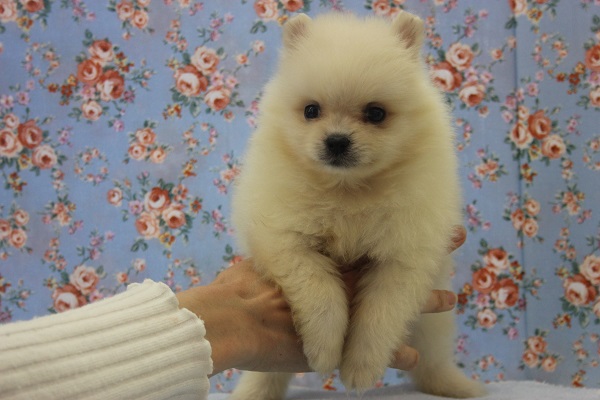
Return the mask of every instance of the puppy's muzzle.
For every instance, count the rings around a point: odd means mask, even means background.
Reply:
[[[329,165],[336,167],[350,167],[355,165],[358,161],[355,153],[352,148],[354,144],[348,134],[334,133],[326,137],[323,142],[323,149],[319,157]]]
[[[351,142],[347,135],[339,134],[333,134],[328,136],[325,140],[325,144],[327,151],[330,155],[334,157],[338,157],[344,155],[349,149],[351,145]]]

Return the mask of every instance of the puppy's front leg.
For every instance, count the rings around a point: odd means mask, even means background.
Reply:
[[[344,384],[349,388],[365,390],[373,386],[384,373],[391,360],[394,351],[407,339],[409,324],[415,320],[431,289],[431,272],[435,267],[431,259],[428,266],[420,263],[417,269],[401,262],[373,265],[359,281],[359,291],[354,301],[349,331],[344,350],[340,375]]]
[[[348,303],[344,287],[336,267],[329,258],[307,247],[297,247],[292,250],[271,251],[269,259],[255,257],[255,262],[258,268],[266,268],[267,272],[282,289],[284,294],[289,302],[293,315],[296,328],[302,339],[304,351],[310,367],[317,372],[325,374],[330,372],[339,366],[348,322]]]

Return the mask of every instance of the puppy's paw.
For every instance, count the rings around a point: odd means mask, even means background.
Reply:
[[[366,347],[358,348],[355,346],[349,348],[348,343],[344,353],[342,364],[340,370],[340,377],[347,389],[356,389],[359,391],[363,391],[374,386],[378,380],[384,375],[388,362],[387,358],[383,357],[377,357],[374,353],[372,348]]]
[[[304,348],[304,352],[307,357],[309,366],[316,372],[323,374],[327,374],[330,373],[340,365],[343,347],[343,336],[336,336],[332,335],[323,337],[319,335],[307,335],[303,338]]]
[[[428,374],[419,374],[418,378],[413,376],[413,380],[420,391],[439,396],[458,398],[471,398],[484,396],[486,392],[484,385],[465,376],[461,370],[453,365],[440,370],[437,369]]]
[[[353,365],[349,365],[343,362],[340,372],[340,378],[347,389],[355,389],[361,392],[373,387],[377,382],[385,373],[385,367],[374,368],[363,364]]]
[[[234,391],[228,398],[228,400],[283,400],[287,389],[288,383],[292,376],[291,374],[283,373],[270,373],[248,372],[244,372],[241,377]]]
[[[297,318],[296,323],[303,342],[303,349],[308,361],[309,366],[315,371],[324,374],[328,374],[340,366],[344,344],[344,340],[347,329],[348,319],[348,310],[343,289],[340,288],[339,296],[333,298],[319,313],[309,312],[303,306],[303,314],[304,318]],[[309,307],[309,310],[315,310],[320,304]]]
[[[390,348],[392,341],[384,340],[376,335],[369,335],[369,329],[360,329],[367,326],[364,324],[358,324],[356,318],[351,330],[346,339],[340,371],[340,377],[347,389],[356,389],[360,392],[374,386],[377,381],[384,375],[386,369],[389,364],[392,352]],[[380,333],[383,329],[375,331]],[[355,313],[355,317],[360,314]]]

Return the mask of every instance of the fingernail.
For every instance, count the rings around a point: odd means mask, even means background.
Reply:
[[[454,293],[450,292],[448,292],[447,295],[448,304],[451,306],[454,306],[456,303],[456,296]]]
[[[412,359],[407,366],[406,370],[408,371],[414,369],[417,365],[419,361],[420,356],[418,352],[416,351],[415,350],[413,356],[412,354]]]

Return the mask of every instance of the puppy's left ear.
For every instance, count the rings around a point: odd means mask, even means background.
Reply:
[[[312,21],[308,15],[301,13],[288,20],[284,25],[283,30],[283,42],[285,47],[290,49],[297,47],[299,42],[306,36],[308,31],[308,27]]]
[[[394,32],[399,38],[404,46],[411,51],[417,56],[419,55],[424,41],[424,23],[419,17],[404,11],[400,11],[393,21],[392,26]]]

